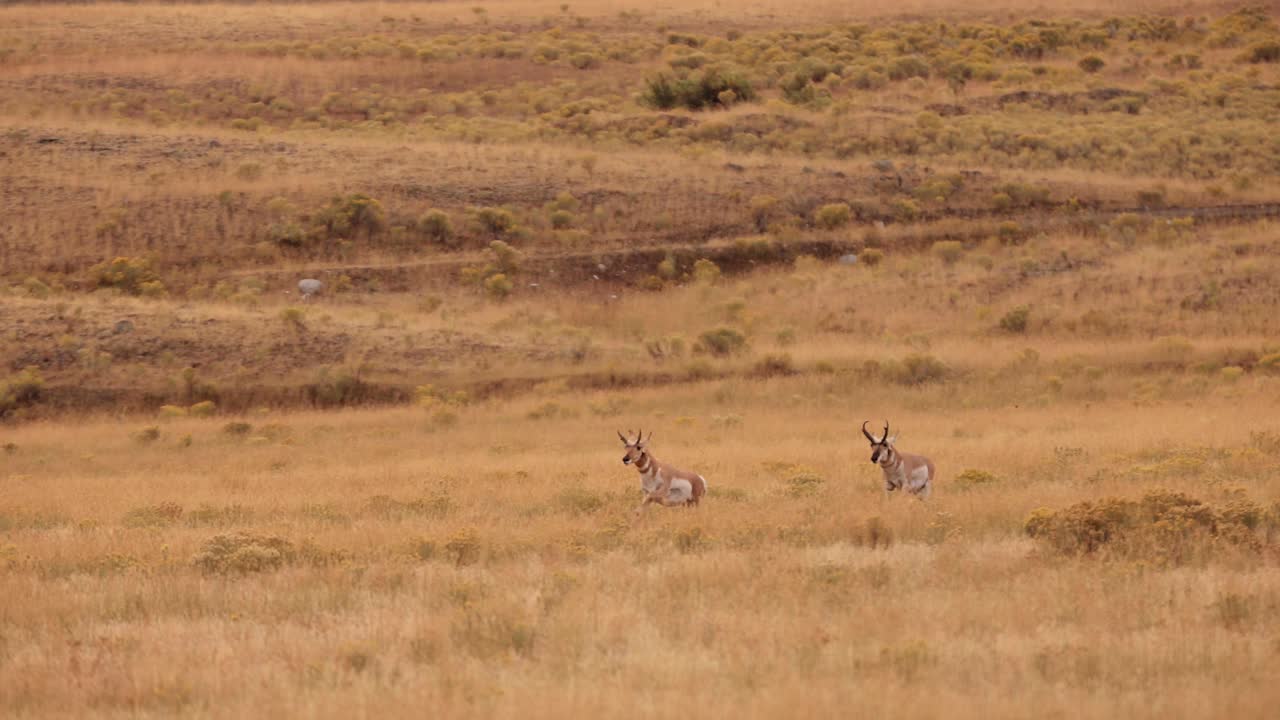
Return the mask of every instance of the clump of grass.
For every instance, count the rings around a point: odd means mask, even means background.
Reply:
[[[949,369],[941,360],[930,354],[912,354],[905,357],[899,362],[886,364],[881,369],[891,381],[901,385],[912,386],[944,381],[949,376]]]
[[[559,493],[555,499],[556,506],[568,513],[575,516],[593,514],[605,506],[605,500],[597,494],[585,488],[575,486],[566,489]]]
[[[825,482],[821,475],[809,468],[797,467],[788,473],[784,481],[787,494],[793,497],[803,497],[815,494],[819,491]]]
[[[242,421],[233,421],[225,424],[222,429],[223,433],[229,436],[236,437],[245,437],[252,431],[253,427],[250,423]]]
[[[953,482],[955,486],[966,489],[996,483],[1000,479],[992,473],[983,470],[970,468],[965,470],[955,477]]]
[[[145,445],[153,443],[161,437],[161,432],[158,426],[150,426],[137,431],[132,436],[136,443]]]
[[[187,414],[193,417],[209,417],[215,414],[217,410],[217,405],[212,401],[206,400],[194,404],[187,408]]]
[[[705,550],[710,544],[710,539],[700,526],[694,526],[687,528],[682,528],[675,533],[673,540],[676,549],[683,554],[691,554]]]
[[[363,508],[364,514],[387,520],[400,520],[410,518],[440,518],[446,516],[452,509],[452,502],[446,494],[440,493],[430,496],[401,501],[386,495],[376,495],[367,499]]]
[[[279,317],[285,328],[294,333],[302,333],[307,330],[305,309],[297,307],[286,307],[280,311]]]
[[[946,264],[951,265],[955,264],[963,255],[964,250],[963,245],[960,241],[938,241],[933,244],[931,249],[932,253]]]
[[[520,657],[530,657],[534,652],[537,636],[535,627],[522,620],[514,610],[499,610],[474,608],[467,610],[463,618],[455,623],[451,629],[451,638],[455,645],[474,657],[483,660],[509,655]]]
[[[122,523],[125,527],[136,528],[164,527],[176,524],[183,516],[183,506],[173,502],[163,502],[163,503],[131,509],[122,517]]]
[[[188,414],[188,408],[175,405],[162,405],[158,411],[161,418],[165,419],[169,419],[181,417],[186,417]]]
[[[185,514],[185,523],[191,527],[225,527],[250,524],[254,519],[255,514],[252,508],[238,504],[219,506],[204,504],[199,507]]]
[[[873,268],[881,264],[885,256],[882,250],[875,248],[865,248],[858,256],[859,263]]]
[[[479,561],[481,554],[481,543],[476,533],[469,529],[462,529],[452,535],[443,547],[445,556],[458,567],[474,564]]]
[[[703,332],[699,337],[696,349],[717,357],[727,357],[745,351],[747,344],[747,337],[738,331],[727,327],[723,327]]]
[[[757,378],[783,377],[797,374],[798,372],[790,355],[786,353],[768,354],[756,362],[752,369],[751,374]]]

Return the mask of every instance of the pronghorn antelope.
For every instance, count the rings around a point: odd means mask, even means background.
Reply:
[[[924,456],[902,453],[893,446],[897,436],[890,437],[888,421],[885,425],[883,436],[878,440],[866,430],[867,421],[863,422],[862,431],[872,446],[871,461],[879,465],[884,475],[886,498],[893,490],[904,489],[923,500],[929,497],[935,470],[933,462]]]
[[[647,448],[652,432],[644,439],[642,431],[638,433],[635,442],[631,441],[619,431],[618,435],[624,444],[626,451],[621,461],[627,465],[634,464],[641,477],[641,482],[644,499],[634,512],[638,515],[649,503],[657,503],[669,507],[681,505],[697,505],[706,492],[707,486],[705,479],[700,475],[675,468],[654,458]]]

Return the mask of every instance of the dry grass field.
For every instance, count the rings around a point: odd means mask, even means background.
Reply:
[[[3,5],[0,18],[0,717],[792,717],[1271,717],[1280,692],[1280,140],[1280,16],[1274,5],[1178,2],[907,2],[581,2],[476,2]],[[706,476],[710,491],[698,508],[646,508],[615,431],[653,430],[656,457]],[[939,468],[932,498],[888,495],[858,425],[891,422],[903,451],[927,454]],[[304,276],[326,284],[310,302],[296,294]]]

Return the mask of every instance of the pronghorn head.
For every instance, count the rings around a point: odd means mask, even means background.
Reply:
[[[886,420],[882,437],[878,440],[866,430],[867,421],[863,421],[862,432],[871,444],[872,449],[871,462],[879,464],[886,467],[892,464],[896,452],[893,446],[896,437],[889,437],[889,426]]]
[[[642,430],[637,434],[635,442],[631,441],[618,430],[618,434],[625,447],[626,451],[622,459],[623,464],[629,465],[640,460],[647,450],[647,445],[652,436],[651,431],[648,438],[643,438],[643,432]]]

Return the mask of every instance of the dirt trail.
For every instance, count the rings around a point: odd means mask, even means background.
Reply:
[[[531,286],[597,284],[636,285],[655,273],[658,264],[670,256],[679,268],[688,268],[699,258],[714,260],[724,273],[734,274],[791,262],[805,255],[827,260],[863,250],[864,242],[817,235],[783,242],[741,244],[725,238],[702,243],[667,244],[595,251],[531,253],[522,258],[520,279]],[[946,228],[895,226],[880,220],[867,226],[899,230],[883,241],[885,246],[896,251],[917,252],[940,240],[978,240],[995,234],[991,222],[1013,221],[1029,232],[1073,228],[1086,233],[1120,216],[1131,214],[1153,220],[1194,219],[1198,224],[1247,222],[1280,216],[1280,202],[1210,206],[1094,209],[1069,212],[1062,206],[1014,216],[986,210],[961,210],[942,213],[929,219],[971,221],[971,225],[949,223]],[[344,276],[356,285],[375,285],[384,290],[403,292],[436,285],[460,282],[461,270],[485,263],[483,255],[469,254],[465,256],[393,263],[305,265],[284,269],[235,271],[236,276],[253,276],[287,288],[300,277],[316,277],[331,283]]]

